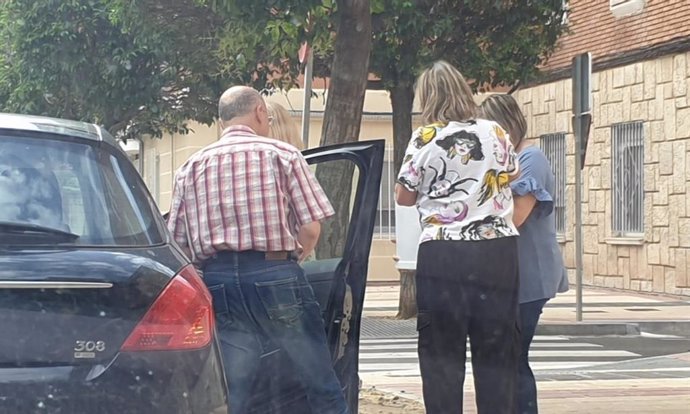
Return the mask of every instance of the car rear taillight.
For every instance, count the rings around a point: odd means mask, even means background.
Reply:
[[[189,265],[181,270],[164,289],[121,347],[121,351],[131,352],[138,351],[182,350],[203,348],[210,343],[214,326],[212,301],[209,293],[193,266]]]

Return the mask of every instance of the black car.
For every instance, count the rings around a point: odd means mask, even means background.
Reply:
[[[0,413],[227,413],[226,388],[216,337],[210,297],[200,277],[168,235],[163,219],[140,177],[114,139],[100,127],[91,124],[40,117],[0,114]],[[305,151],[306,158],[318,168],[345,171],[347,176],[335,178],[351,190],[349,207],[325,225],[340,229],[339,241],[317,251],[317,259],[304,265],[322,308],[335,366],[353,412],[357,412],[359,331],[369,254],[377,207],[384,148],[383,141],[370,141]],[[310,413],[298,381],[289,377],[290,364],[281,351],[268,344],[260,377],[256,381],[253,413]],[[288,373],[277,382],[276,372]]]
[[[215,341],[214,322],[210,296],[198,274],[176,247],[172,245],[163,221],[140,177],[115,140],[105,130],[90,124],[44,118],[1,114],[0,119],[0,316],[0,413],[227,413],[227,403],[220,353]]]

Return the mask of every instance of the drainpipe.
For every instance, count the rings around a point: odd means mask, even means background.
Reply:
[[[144,178],[145,172],[144,167],[145,169],[144,157],[145,153],[144,151],[145,147],[144,146],[144,142],[142,138],[135,138],[136,142],[137,140],[139,144],[139,157],[138,162],[140,175]]]

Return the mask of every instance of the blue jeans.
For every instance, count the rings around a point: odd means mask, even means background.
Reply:
[[[548,299],[539,300],[520,304],[521,336],[521,352],[519,362],[519,374],[517,403],[520,414],[538,414],[538,409],[537,390],[535,377],[529,364],[529,349],[535,333],[541,313]]]
[[[242,253],[222,252],[206,261],[204,268],[204,280],[212,294],[217,328],[228,386],[230,413],[235,414],[244,414],[247,410],[262,353],[262,346],[269,342],[280,346],[293,363],[295,376],[299,378],[305,390],[313,413],[334,414],[348,414],[348,408],[339,382],[333,369],[320,309],[302,268],[293,260],[266,261],[264,253],[251,251]]]

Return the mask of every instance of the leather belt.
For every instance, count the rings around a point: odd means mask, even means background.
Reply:
[[[274,251],[270,252],[265,252],[265,260],[270,261],[289,260],[293,258],[293,252],[285,251]]]

